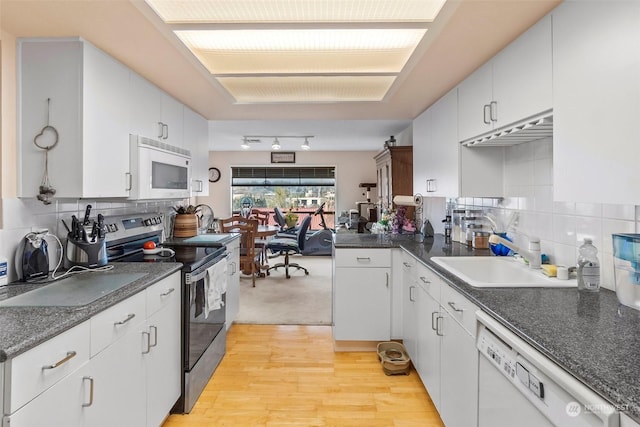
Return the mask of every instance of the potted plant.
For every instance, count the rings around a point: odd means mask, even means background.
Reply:
[[[288,212],[285,215],[285,221],[287,228],[292,228],[296,226],[297,224],[298,219],[298,215],[293,212],[291,208],[290,208]]]
[[[198,233],[198,218],[196,214],[196,206],[190,205],[185,206],[180,205],[172,207],[176,213],[173,224],[173,236],[183,238],[196,236]]]

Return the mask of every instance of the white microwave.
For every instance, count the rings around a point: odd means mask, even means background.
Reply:
[[[182,199],[190,197],[191,167],[191,154],[189,150],[157,141],[137,135],[130,135],[130,178],[129,199],[136,200],[163,199]]]

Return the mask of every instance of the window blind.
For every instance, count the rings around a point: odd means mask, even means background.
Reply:
[[[234,167],[232,170],[232,176],[231,185],[234,186],[335,186],[335,167]]]

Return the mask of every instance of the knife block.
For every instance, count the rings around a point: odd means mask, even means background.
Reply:
[[[98,239],[94,242],[86,242],[73,239],[71,235],[67,235],[65,266],[67,268],[74,266],[93,267],[105,266],[108,262],[107,257],[106,244],[104,238]]]

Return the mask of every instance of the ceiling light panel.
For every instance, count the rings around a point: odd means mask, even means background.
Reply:
[[[330,102],[359,101],[381,101],[395,80],[394,76],[325,76],[301,77],[224,77],[218,78],[219,81],[238,103],[267,103]]]
[[[358,30],[251,30],[175,31],[178,37],[206,67],[212,74],[347,73],[395,73],[400,72],[425,33],[426,29],[397,29],[389,30],[360,29]]]
[[[433,22],[446,0],[273,0],[269,1],[260,0],[145,0],[166,23],[202,23],[309,22]]]

